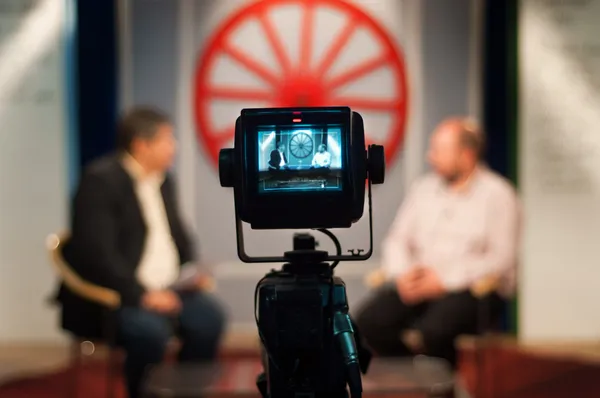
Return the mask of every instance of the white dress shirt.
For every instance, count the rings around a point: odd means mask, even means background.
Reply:
[[[279,151],[280,157],[280,162],[279,166],[281,167],[284,167],[286,164],[283,152],[281,151]]]
[[[172,237],[161,191],[161,187],[164,180],[164,175],[148,175],[132,156],[126,155],[123,159],[123,165],[134,181],[135,191],[146,226],[147,230],[142,256],[136,272],[136,276],[140,284],[149,290],[159,290],[167,288],[178,279],[179,271],[179,254],[175,243]]]
[[[316,152],[314,156],[312,162],[312,166],[316,166],[323,167],[329,166],[331,162],[331,154],[328,152]]]
[[[421,265],[434,268],[449,291],[468,289],[476,282],[489,276],[500,278],[501,282],[498,292],[505,296],[514,294],[520,226],[520,208],[515,191],[508,181],[492,171],[482,167],[475,172],[463,191],[450,191],[440,176],[429,174],[415,183],[408,193],[383,244],[383,269],[388,277],[398,276],[416,266]]]

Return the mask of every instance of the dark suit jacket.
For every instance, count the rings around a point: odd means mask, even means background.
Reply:
[[[280,166],[282,156],[286,166],[287,164],[287,159],[285,155],[285,153],[281,153],[276,149],[271,152],[270,156],[271,160],[271,161],[268,163],[274,167],[279,168]]]
[[[85,280],[117,291],[121,297],[122,306],[138,306],[145,289],[136,281],[136,271],[140,261],[146,237],[146,227],[134,188],[133,180],[123,167],[117,155],[112,155],[93,162],[84,172],[73,203],[70,240],[66,243],[62,253],[67,263]],[[79,336],[92,338],[99,337],[102,332],[98,323],[101,311],[99,306],[81,299],[62,286],[57,299],[62,305],[62,321],[63,327]],[[177,205],[175,188],[171,177],[167,176],[161,188],[163,198],[172,236],[179,252],[180,264],[195,260],[195,256],[190,238],[180,218]]]

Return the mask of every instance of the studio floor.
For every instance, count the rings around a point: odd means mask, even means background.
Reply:
[[[469,395],[458,393],[458,397],[488,398],[600,398],[600,343],[582,344],[549,344],[533,346],[525,346],[506,338],[491,338],[484,341],[466,338],[460,341],[461,355],[458,377],[460,384],[468,390]],[[29,344],[0,347],[0,398],[50,398],[67,397],[72,371],[68,366],[69,351],[67,347],[58,345]],[[79,395],[88,398],[106,398],[105,363],[100,354],[97,359],[86,361],[79,385]],[[242,361],[255,354],[255,347],[242,349],[231,349],[225,355],[233,373],[236,361]],[[125,398],[120,380],[114,398]],[[399,395],[396,397],[418,398],[412,395]],[[237,346],[242,339],[236,337]],[[364,398],[369,398],[369,394],[365,391]]]

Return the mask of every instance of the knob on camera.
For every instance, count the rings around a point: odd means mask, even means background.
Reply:
[[[385,179],[385,156],[384,147],[380,145],[369,145],[367,152],[367,167],[368,177],[371,181],[372,184],[383,184]]]
[[[219,153],[219,172],[220,186],[230,188],[234,187],[235,180],[234,159],[234,148],[222,148]]]

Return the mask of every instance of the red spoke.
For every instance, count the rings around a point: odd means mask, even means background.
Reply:
[[[361,97],[336,97],[330,101],[332,104],[340,106],[347,106],[354,110],[361,110],[385,112],[391,112],[400,109],[402,105],[402,102],[398,100],[390,100],[372,99]]]
[[[333,64],[339,55],[341,51],[346,45],[349,41],[352,35],[356,30],[358,26],[353,20],[349,20],[344,27],[340,33],[338,34],[333,43],[323,57],[321,63],[317,69],[317,74],[320,76],[324,76],[325,74]]]
[[[291,70],[291,64],[284,47],[276,30],[265,12],[264,11],[259,13],[258,18],[261,26],[265,33],[265,35],[271,46],[279,62],[283,72],[286,74]]]
[[[224,128],[219,130],[214,133],[214,139],[217,144],[222,148],[226,145],[228,145],[230,141],[234,139],[235,129],[233,125],[226,128]]]
[[[342,73],[335,77],[331,79],[328,85],[330,89],[334,89],[338,87],[342,86],[352,81],[357,80],[362,77],[386,65],[390,59],[386,54],[365,62],[364,62],[355,67],[354,67],[347,71]]]
[[[236,48],[232,45],[228,43],[224,43],[222,47],[224,53],[225,53],[245,67],[249,70],[253,72],[267,82],[273,85],[277,84],[279,79],[268,69],[241,51]]]
[[[312,2],[305,2],[303,7],[304,11],[301,30],[300,41],[301,39],[300,48],[300,71],[306,71],[310,68],[312,53],[314,16],[315,12],[315,8]]]
[[[217,99],[238,100],[261,101],[269,101],[273,99],[273,94],[264,90],[248,88],[230,87],[211,87],[207,89],[207,95]]]

